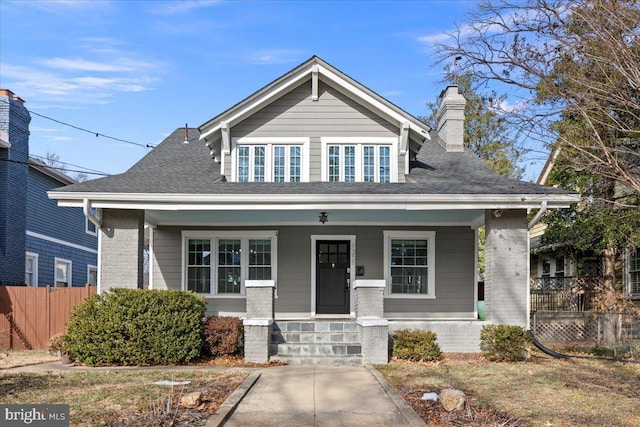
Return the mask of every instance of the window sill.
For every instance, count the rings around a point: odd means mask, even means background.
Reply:
[[[394,299],[436,299],[436,295],[430,295],[408,294],[387,294],[383,297],[385,298]]]

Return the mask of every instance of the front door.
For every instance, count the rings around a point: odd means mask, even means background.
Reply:
[[[317,298],[316,299],[316,312],[319,314],[348,314],[350,309],[350,241],[317,241],[316,254],[317,254],[316,283]]]

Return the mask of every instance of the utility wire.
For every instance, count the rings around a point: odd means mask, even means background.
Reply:
[[[61,163],[59,164],[66,165],[85,169],[81,172],[92,174],[98,174],[107,176],[111,174],[109,174],[105,172],[87,168],[86,167],[58,160],[56,160],[56,163]],[[47,157],[37,155],[33,154],[29,154],[30,157],[34,157],[42,160],[46,163],[48,161]]]
[[[68,169],[64,167],[58,167],[52,166],[45,164],[41,164],[30,162],[21,161],[9,159],[0,159],[2,161],[19,164],[23,164],[30,165],[38,167],[43,167],[48,169],[57,170],[64,173],[69,172],[84,173],[93,175],[110,176],[110,174],[99,172],[93,172],[86,170],[82,170]]]
[[[85,132],[91,134],[96,136],[94,137],[101,137],[129,144],[138,146],[144,148],[155,148],[155,146],[150,144],[143,144],[114,137],[98,132],[93,131],[50,117],[36,112],[32,110],[28,110],[30,113],[40,117],[77,130]],[[0,100],[1,102],[8,104],[10,103],[4,100]]]

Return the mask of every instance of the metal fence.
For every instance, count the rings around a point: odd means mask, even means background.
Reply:
[[[636,313],[614,312],[577,312],[555,311],[537,311],[533,316],[531,328],[534,335],[540,342],[549,347],[568,347],[573,346],[596,347],[611,347],[640,344],[640,314]]]
[[[531,305],[530,309],[532,314],[539,311],[561,311],[578,312],[594,310],[597,306],[596,301],[598,293],[602,286],[603,277],[599,276],[572,276],[570,277],[544,277],[532,278],[530,282]]]

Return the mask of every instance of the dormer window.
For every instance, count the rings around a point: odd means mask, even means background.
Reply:
[[[232,158],[233,180],[239,182],[294,182],[309,181],[307,155],[309,138],[272,138],[248,137],[235,140]]]
[[[332,182],[397,182],[397,138],[375,137],[370,138],[364,137],[359,138],[339,137],[327,137],[321,138],[322,144],[322,180]]]

